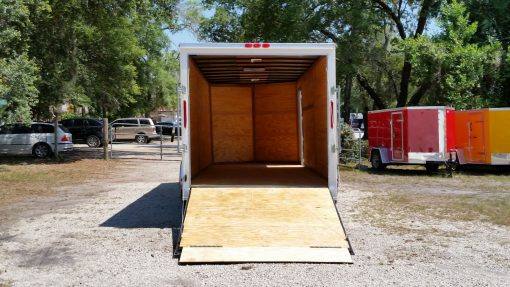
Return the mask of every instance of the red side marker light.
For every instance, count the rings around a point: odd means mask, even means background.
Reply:
[[[187,104],[186,100],[183,100],[183,122],[184,128],[187,128]]]
[[[334,102],[332,101],[330,101],[330,126],[332,130],[334,126],[334,117],[333,113],[334,109]]]
[[[253,44],[253,47],[256,48],[260,48],[261,46],[261,44],[260,43],[257,43]]]
[[[262,46],[264,48],[269,48],[270,46],[270,44],[268,43],[263,43]]]
[[[251,43],[245,43],[245,48],[252,48],[253,46],[253,44]]]

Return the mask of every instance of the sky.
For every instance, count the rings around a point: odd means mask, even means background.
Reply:
[[[175,33],[171,33],[169,36],[172,42],[171,47],[171,49],[176,50],[178,50],[179,44],[182,43],[197,43],[198,41],[196,37],[191,31],[187,30],[182,30],[180,31]]]

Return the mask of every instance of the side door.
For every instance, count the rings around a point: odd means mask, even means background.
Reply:
[[[19,154],[31,154],[33,145],[38,141],[33,140],[33,135],[32,130],[30,126],[20,125],[15,125],[12,130],[12,135],[11,148],[14,153]]]
[[[11,131],[13,127],[4,125],[5,126],[0,126],[0,154],[8,154],[10,150],[10,145],[13,136]]]
[[[403,128],[404,120],[402,112],[392,112],[391,115],[391,140],[392,160],[397,161],[404,161],[403,138]]]
[[[140,125],[138,119],[128,119],[126,120],[125,133],[125,138],[123,139],[128,139],[133,140],[135,139],[135,135],[139,132],[143,132],[143,130],[141,130]]]
[[[152,125],[149,119],[137,119],[139,120],[140,128],[138,132],[142,132],[148,135],[153,135],[155,130],[155,129],[154,125]]]
[[[124,128],[125,124],[125,120],[119,119],[120,120],[113,121],[111,125],[112,127],[112,131],[111,129],[113,141],[123,139],[123,133],[125,132]]]
[[[86,140],[89,135],[98,135],[96,129],[97,131],[97,127],[95,126],[95,122],[91,121],[93,120],[83,119],[82,134],[83,139]]]
[[[75,140],[82,141],[85,139],[84,130],[84,120],[82,119],[75,119],[74,118],[73,123],[68,129],[72,135],[73,139]]]
[[[475,162],[484,162],[486,154],[484,134],[485,134],[483,117],[481,115],[480,117],[476,117],[467,123],[468,127],[468,157],[469,157],[468,161]]]

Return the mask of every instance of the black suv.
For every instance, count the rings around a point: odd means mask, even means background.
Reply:
[[[75,118],[73,119],[67,119],[61,120],[61,124],[69,130],[72,135],[73,143],[79,143],[84,142],[90,147],[98,147],[102,145],[102,129],[103,125],[102,121],[96,119],[88,118]]]

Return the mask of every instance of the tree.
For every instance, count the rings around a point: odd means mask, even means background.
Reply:
[[[478,23],[477,31],[472,40],[472,41],[486,44],[492,41],[496,41],[500,43],[502,48],[500,55],[500,66],[495,70],[496,78],[490,78],[482,83],[484,86],[481,92],[492,91],[492,96],[498,99],[495,104],[501,106],[510,106],[510,57],[509,53],[510,39],[510,7],[510,1],[506,0],[489,0],[479,1],[471,0],[466,2],[467,8],[470,14],[470,20]]]
[[[349,119],[351,98],[354,80],[358,66],[362,63],[368,42],[373,38],[373,32],[380,18],[367,8],[370,2],[366,0],[356,1],[336,1],[332,0],[314,1],[280,1],[259,0],[255,1],[205,0],[205,9],[214,7],[215,13],[212,17],[200,19],[196,17],[196,13],[192,13],[194,20],[199,19],[198,33],[199,37],[208,41],[221,42],[255,42],[259,41],[272,42],[333,42],[337,44],[337,78],[342,84],[343,105],[342,112],[342,118]]]
[[[103,116],[136,112],[146,113],[143,108],[146,95],[141,94],[148,90],[142,74],[146,74],[148,69],[158,69],[164,65],[162,59],[169,42],[164,30],[175,29],[175,10],[176,0],[108,1],[91,0],[87,1],[71,0],[67,1],[49,1],[49,9],[41,13],[31,13],[36,30],[31,39],[32,43],[30,54],[40,62],[42,79],[39,85],[41,93],[39,104],[36,108],[36,112],[41,118],[46,116],[48,106],[66,102],[79,106],[91,106],[94,111]],[[166,71],[172,75],[172,71]]]
[[[30,122],[31,118],[31,108],[37,103],[38,97],[38,91],[36,87],[38,79],[38,68],[35,62],[26,54],[29,47],[29,37],[32,31],[33,26],[29,18],[30,13],[25,1],[18,1],[0,0],[0,42],[0,99],[7,99],[7,105],[0,110],[0,116],[4,122],[10,123],[19,121]]]
[[[427,22],[439,7],[442,1],[438,0],[429,0],[415,1],[411,0],[405,1],[402,0],[398,1],[372,0],[378,9],[384,13],[393,24],[394,29],[401,40],[405,40],[409,38],[417,38],[424,33]],[[429,87],[426,80],[419,84],[410,99],[409,98],[412,73],[412,65],[409,54],[404,53],[403,58],[403,64],[401,68],[399,89],[395,90],[397,100],[396,105],[398,107],[409,105],[417,105]],[[374,100],[376,102],[382,101],[380,96],[370,85],[367,80],[364,82],[360,81],[361,77],[357,77],[360,84]]]
[[[499,45],[494,43],[480,44],[471,42],[477,30],[477,22],[469,23],[469,16],[466,12],[466,5],[454,0],[452,2],[443,6],[438,21],[442,32],[431,38],[423,36],[412,39],[408,39],[403,43],[405,52],[411,56],[410,60],[415,68],[416,73],[427,82],[429,87],[437,87],[437,94],[436,101],[441,104],[448,103],[459,109],[476,108],[491,106],[492,99],[484,98],[482,94],[475,92],[489,68],[495,64],[496,57]]]

